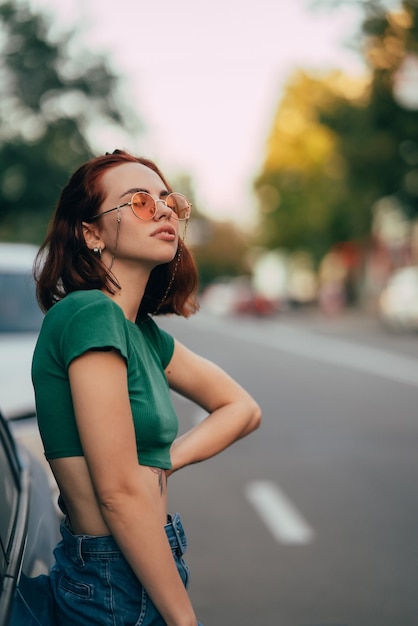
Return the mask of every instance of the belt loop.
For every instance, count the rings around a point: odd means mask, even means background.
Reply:
[[[81,567],[83,567],[85,566],[85,562],[82,555],[82,545],[83,537],[77,537],[77,556],[79,560]]]
[[[177,512],[172,518],[171,524],[176,536],[179,550],[182,556],[185,552],[187,547],[187,540],[182,523],[180,517]]]

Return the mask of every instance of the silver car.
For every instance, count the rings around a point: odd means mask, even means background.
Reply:
[[[31,362],[34,348],[42,322],[43,316],[35,298],[35,286],[32,274],[33,263],[38,250],[36,246],[28,244],[0,243],[0,404],[0,408],[6,419],[15,419],[34,414],[35,407],[33,390],[31,380]]]
[[[34,394],[31,379],[31,364],[33,352],[43,318],[35,297],[35,286],[32,273],[37,247],[29,244],[0,243],[0,484],[0,626],[8,624],[17,581],[21,572],[30,578],[48,572],[53,560],[52,551],[59,538],[59,516],[56,504],[56,484],[44,457],[36,420]]]
[[[45,473],[40,463],[31,453],[16,442],[9,427],[9,424],[0,413],[0,626],[8,626],[15,599],[15,591],[21,572],[29,579],[48,572],[53,562],[53,550],[59,538],[59,517],[51,499],[51,493]]]

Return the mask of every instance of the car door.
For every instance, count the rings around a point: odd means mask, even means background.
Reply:
[[[5,422],[0,415],[0,626],[7,626],[12,606],[16,586],[22,565],[28,526],[29,514],[30,483],[29,468],[21,465],[15,443]]]

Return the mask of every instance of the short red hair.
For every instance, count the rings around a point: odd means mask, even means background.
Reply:
[[[162,180],[168,191],[173,191],[165,178],[154,162],[142,157],[137,157],[118,149],[112,153],[94,158],[83,165],[73,174],[61,194],[49,227],[47,236],[39,251],[35,267],[35,276],[37,284],[37,295],[40,306],[45,311],[68,293],[78,290],[105,289],[112,294],[119,286],[115,278],[100,261],[87,247],[83,235],[82,222],[91,220],[98,212],[106,194],[101,180],[106,171],[121,164],[133,162],[142,164],[154,171]],[[139,315],[153,314],[158,315],[172,313],[187,317],[197,311],[198,272],[191,253],[183,243],[172,261],[155,267],[150,275],[140,307]],[[174,277],[169,293],[164,297],[174,272]]]

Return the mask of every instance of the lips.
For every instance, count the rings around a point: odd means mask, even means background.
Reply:
[[[153,237],[159,237],[168,236],[171,240],[171,238],[176,237],[176,231],[171,225],[167,224],[165,225],[160,227],[152,232],[151,235]]]

